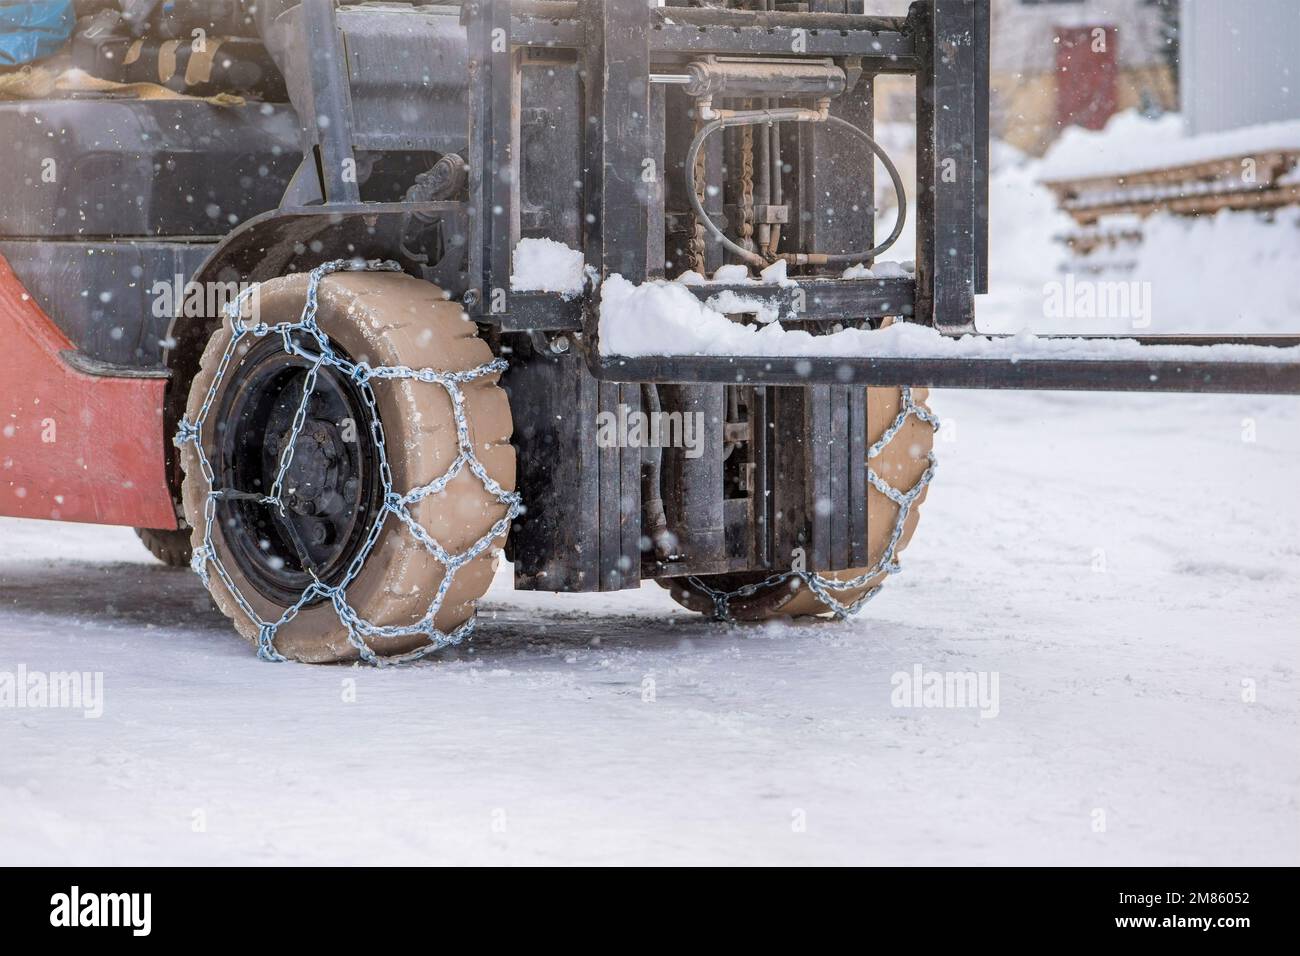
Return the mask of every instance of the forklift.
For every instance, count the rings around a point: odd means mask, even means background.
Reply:
[[[72,40],[53,62],[6,75],[0,120],[9,173],[0,210],[0,413],[0,515],[132,526],[161,561],[193,567],[236,628],[266,660],[404,662],[465,640],[503,549],[518,588],[559,592],[629,590],[652,578],[685,608],[735,622],[855,613],[899,567],[935,469],[928,387],[1300,393],[1300,340],[1274,337],[1164,339],[1018,351],[993,338],[974,350],[976,296],[988,290],[989,0],[916,0],[904,16],[873,12],[874,0],[513,0],[338,2],[327,0],[78,0]],[[816,337],[863,333],[857,354],[722,354],[665,341],[664,355],[608,348],[614,288],[662,290],[742,327],[778,322]],[[916,195],[907,196],[894,164],[874,136],[874,83],[887,73],[915,77]],[[515,276],[527,240],[547,240],[577,257],[578,287],[530,287]],[[692,441],[601,440],[601,422],[681,420],[703,423]],[[899,193],[891,234],[875,236],[875,160]],[[907,354],[869,344],[916,325],[932,331],[936,345]],[[876,269],[908,218],[916,222],[916,245],[901,268]]]

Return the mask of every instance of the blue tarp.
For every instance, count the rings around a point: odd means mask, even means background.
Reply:
[[[75,23],[73,0],[26,0],[19,2],[0,0],[0,66],[13,66],[32,62],[58,52],[70,39]]]

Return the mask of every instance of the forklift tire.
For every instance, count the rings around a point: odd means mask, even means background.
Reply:
[[[152,555],[167,567],[188,567],[191,559],[191,532],[187,530],[170,530],[135,528],[135,532],[137,536]]]
[[[919,481],[926,471],[933,446],[934,428],[913,415],[870,464],[879,477],[904,493]],[[742,597],[737,595],[728,602],[728,612],[735,621],[758,622],[780,617],[818,616],[832,613],[834,609],[817,597],[799,578],[792,578]],[[868,556],[872,567],[878,565],[890,538],[898,515],[898,506],[868,482],[868,513],[867,522]],[[868,388],[867,405],[868,446],[878,440],[896,418],[902,407],[902,391],[894,388]],[[715,614],[714,599],[686,577],[660,580],[680,605],[702,613]],[[729,592],[767,580],[769,572],[747,572],[734,574],[699,576],[700,581],[715,591]],[[885,580],[888,575],[883,571],[856,588],[829,592],[843,605],[849,605]],[[895,551],[896,558],[909,543],[919,519],[919,507],[927,496],[924,489],[911,507]],[[869,567],[824,573],[830,580],[849,580],[868,572]],[[914,402],[926,409],[927,388],[912,388]]]
[[[384,522],[372,550],[346,590],[346,601],[360,618],[376,626],[412,626],[426,615],[446,570],[401,521],[383,510],[383,488],[369,409],[359,385],[332,367],[321,367],[285,479],[283,511],[250,499],[218,499],[210,544],[238,592],[264,622],[277,622],[312,582],[306,564],[331,586],[341,583],[379,515]],[[492,351],[460,309],[432,284],[395,273],[345,272],[326,277],[319,286],[317,323],[339,353],[370,364],[465,372],[493,361]],[[309,363],[284,351],[279,334],[241,338],[202,422],[202,441],[217,487],[266,494],[276,475]],[[442,385],[405,379],[371,380],[394,492],[404,494],[445,474],[460,453],[451,398]],[[466,467],[442,490],[408,506],[414,520],[451,554],[461,553],[489,532],[507,510]],[[515,458],[509,402],[494,373],[461,385],[473,451],[490,476],[506,491],[515,489]],[[305,662],[350,661],[360,656],[330,599],[317,598],[276,629],[273,647],[284,657]],[[446,634],[470,619],[493,577],[493,547],[458,570],[433,623]],[[260,287],[260,323],[296,322],[304,307],[308,277],[298,275],[270,280]],[[193,442],[182,453],[184,507],[195,550],[204,545],[208,489]],[[188,394],[187,421],[197,421],[233,333],[226,320],[209,341]],[[209,560],[209,588],[216,603],[244,637],[255,643],[259,630]],[[428,644],[426,634],[367,638],[368,647],[381,656],[406,653]]]

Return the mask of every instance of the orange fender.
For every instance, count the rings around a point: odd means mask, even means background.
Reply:
[[[60,354],[74,347],[22,285],[4,257],[0,255],[0,515],[122,525],[175,530],[177,520],[165,473],[164,379],[107,377],[87,374],[69,365]]]

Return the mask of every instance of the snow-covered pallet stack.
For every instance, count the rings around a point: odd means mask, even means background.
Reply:
[[[1087,134],[1076,135],[1078,150],[1054,150],[1054,159],[1047,162],[1042,181],[1055,195],[1060,208],[1074,220],[1078,227],[1059,237],[1074,253],[1070,271],[1095,274],[1129,273],[1137,262],[1147,219],[1156,213],[1187,217],[1214,216],[1222,212],[1269,212],[1300,204],[1300,121],[1262,125],[1202,136],[1184,137],[1171,121],[1147,125],[1159,134],[1128,139],[1111,134],[1086,144]],[[1098,150],[1086,146],[1112,147]]]

